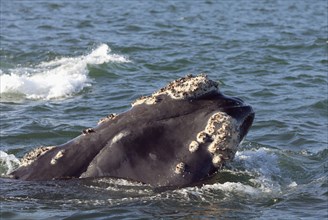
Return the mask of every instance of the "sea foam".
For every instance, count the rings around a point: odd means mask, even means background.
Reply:
[[[234,182],[214,183],[203,185],[200,189],[196,187],[189,187],[184,189],[180,189],[176,192],[183,194],[189,195],[190,193],[195,194],[195,192],[198,192],[198,197],[203,197],[204,195],[208,195],[208,191],[212,191],[216,192],[217,190],[225,192],[228,196],[229,193],[236,193],[239,195],[249,195],[253,197],[264,197],[277,196],[281,191],[281,183],[273,178],[277,176],[281,176],[281,172],[278,165],[278,157],[274,153],[274,152],[267,148],[261,148],[255,149],[241,151],[237,151],[235,158],[233,163],[238,164],[237,167],[242,168],[240,171],[231,171],[231,173],[243,173],[253,177],[249,181],[253,184],[242,182]]]
[[[110,49],[107,44],[102,44],[89,54],[76,57],[68,57],[58,58],[52,61],[44,62],[32,67],[10,69],[7,73],[2,70],[0,72],[0,93],[3,94],[10,93],[23,95],[28,99],[42,99],[46,100],[60,98],[69,97],[81,91],[85,88],[91,86],[91,80],[88,75],[88,70],[87,65],[96,65],[111,62],[129,62],[129,60],[123,56],[112,54],[110,54]]]
[[[15,156],[11,154],[7,154],[6,152],[0,150],[0,177],[3,177],[9,174],[10,173],[20,165],[20,163],[19,159],[15,157]]]

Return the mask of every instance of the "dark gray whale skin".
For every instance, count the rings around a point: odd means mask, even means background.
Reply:
[[[194,185],[214,174],[227,162],[231,160],[233,156],[222,160],[222,166],[214,166],[212,162],[213,155],[207,149],[208,143],[200,144],[196,152],[191,153],[188,146],[200,130],[204,128],[209,118],[216,112],[224,112],[234,118],[238,124],[239,142],[245,137],[252,124],[254,117],[253,109],[238,98],[227,97],[218,92],[212,92],[196,99],[177,100],[165,95],[160,95],[157,99],[157,103],[152,105],[142,104],[134,106],[129,110],[103,122],[94,128],[88,130],[83,134],[62,145],[56,146],[34,160],[31,164],[20,167],[10,174],[13,178],[25,180],[47,180],[73,178],[111,177],[127,179],[149,184],[156,187],[181,187]],[[184,164],[182,168],[177,170],[178,163]]]

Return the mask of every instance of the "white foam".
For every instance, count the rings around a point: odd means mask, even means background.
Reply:
[[[251,180],[254,184],[259,186],[259,188],[262,192],[273,193],[281,191],[281,186],[279,182],[274,177],[281,176],[281,172],[279,168],[278,158],[273,151],[267,148],[261,148],[259,149],[254,149],[237,152],[235,156],[235,163],[242,163],[244,168],[251,174],[256,177]]]
[[[91,86],[91,80],[88,76],[88,70],[87,65],[96,65],[111,62],[129,62],[129,60],[121,55],[109,54],[111,50],[106,44],[102,44],[90,53],[90,54],[77,57],[66,57],[60,58],[47,62],[43,62],[31,68],[18,68],[9,70],[9,74],[2,71],[0,73],[0,94],[7,93],[22,94],[29,99],[46,99],[44,100],[59,98],[68,97],[79,92],[85,88]]]
[[[233,173],[244,174],[252,178],[247,182],[229,182],[209,184],[204,184],[201,188],[195,187],[188,187],[183,189],[179,189],[175,191],[183,196],[187,199],[192,195],[206,201],[208,196],[216,195],[218,191],[224,192],[226,196],[230,197],[230,195],[248,196],[257,197],[255,198],[264,197],[277,196],[281,191],[281,184],[274,178],[277,176],[281,176],[281,172],[278,166],[278,158],[271,149],[264,148],[254,149],[241,151],[237,151],[234,161],[236,171],[232,170],[229,172]],[[295,187],[297,184],[293,182],[288,187]]]
[[[15,157],[15,156],[11,154],[7,154],[6,152],[2,151],[0,151],[0,163],[1,169],[0,176],[5,176],[9,174],[20,165],[20,163],[19,159]]]
[[[218,190],[218,189],[227,193],[228,192],[240,193],[252,195],[257,195],[261,193],[261,190],[258,189],[254,187],[240,183],[241,182],[226,182],[222,184],[218,183],[217,183],[210,185],[206,185],[202,187],[205,190],[210,189],[214,189]]]

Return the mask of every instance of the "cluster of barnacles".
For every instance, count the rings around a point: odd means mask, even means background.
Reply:
[[[198,75],[199,76],[194,76],[190,74],[186,76],[179,79],[175,80],[151,95],[152,96],[144,96],[138,99],[132,103],[132,106],[143,104],[149,104],[147,105],[155,104],[160,101],[159,96],[163,95],[167,95],[174,99],[194,99],[214,91],[218,91],[218,83],[208,79],[206,75],[202,74]]]
[[[57,161],[64,156],[65,150],[63,149],[59,151],[58,151],[56,155],[54,156],[50,162],[51,165],[53,165],[57,164]]]
[[[24,156],[21,160],[20,162],[21,162],[20,166],[27,166],[31,164],[33,162],[39,157],[47,152],[52,149],[56,147],[52,146],[43,146],[34,149],[26,154]]]
[[[236,120],[224,112],[217,112],[209,118],[204,130],[200,131],[196,136],[196,140],[192,140],[189,145],[189,151],[192,153],[196,152],[199,148],[203,146],[207,146],[207,149],[212,156],[212,163],[216,168],[221,168],[226,161],[232,160],[237,149],[239,141],[239,135],[238,128]],[[174,171],[175,173],[181,175],[185,172],[187,166],[184,162],[180,162],[175,166]]]
[[[197,151],[200,145],[205,143],[209,143],[207,150],[211,153],[213,165],[217,167],[221,166],[223,160],[227,160],[232,159],[233,156],[239,141],[239,134],[236,122],[232,117],[227,114],[223,112],[217,112],[210,117],[206,126],[205,129],[199,132],[196,137],[196,140],[191,141],[189,145],[189,151],[193,153],[193,152]]]
[[[101,118],[98,123],[98,125],[106,121],[114,119],[117,115],[118,114],[113,113],[108,115],[104,118]]]

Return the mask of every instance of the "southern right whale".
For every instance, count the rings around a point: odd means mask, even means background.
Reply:
[[[20,167],[10,174],[13,178],[25,180],[50,180],[54,179],[110,177],[127,179],[149,184],[156,187],[182,187],[196,184],[210,177],[221,169],[225,164],[233,159],[239,144],[245,137],[254,120],[254,112],[251,106],[247,105],[240,99],[223,95],[219,90],[217,83],[209,79],[204,75],[193,76],[189,75],[172,82],[150,96],[142,97],[134,102],[131,109],[118,115],[111,114],[100,121],[96,127],[85,129],[81,135],[66,143],[58,146],[40,147],[28,153],[24,156]]]

